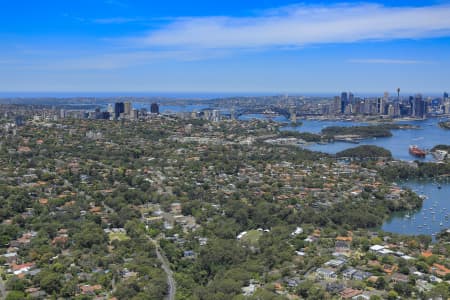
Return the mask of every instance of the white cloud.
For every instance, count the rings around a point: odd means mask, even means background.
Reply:
[[[330,6],[311,6],[297,5],[266,11],[258,16],[245,18],[219,16],[184,18],[170,23],[161,29],[150,32],[145,36],[134,39],[138,45],[166,48],[199,48],[203,49],[226,48],[257,48],[302,46],[314,44],[333,43],[347,43],[370,40],[415,39],[445,36],[450,35],[450,5],[436,5],[421,7],[387,7],[376,4],[342,4]]]
[[[19,60],[0,60],[0,65],[12,65],[16,64],[20,62]]]
[[[410,60],[392,59],[376,58],[373,58],[369,59],[351,59],[347,61],[351,63],[366,64],[396,64],[407,65],[422,64],[426,64],[430,63],[430,62],[418,60]]]
[[[20,65],[22,69],[45,70],[105,70],[120,69],[148,64],[161,61],[194,61],[262,51],[274,48],[285,51],[300,49],[306,46],[334,43],[347,43],[371,40],[416,39],[444,36],[450,36],[450,5],[434,5],[423,7],[386,7],[376,4],[340,4],[329,6],[315,6],[295,5],[264,11],[253,17],[229,17],[223,16],[166,18],[156,19],[167,24],[140,37],[116,39],[102,39],[102,48],[54,50],[57,52],[41,53],[34,47],[30,53],[23,51],[24,59]],[[419,60],[396,58],[383,58],[356,58],[347,60],[348,63],[363,64],[399,64],[408,65],[433,63]],[[114,17],[83,21],[104,24],[122,24],[132,22],[150,22],[155,19],[139,18]],[[115,0],[105,1],[112,5],[126,4]],[[8,65],[8,61],[0,61],[0,65]]]
[[[87,70],[96,71],[122,69],[138,66],[141,66],[164,60],[173,60],[186,62],[214,58],[227,55],[228,51],[217,51],[213,53],[202,51],[178,50],[169,50],[167,51],[136,51],[95,54],[88,55],[84,54],[71,53],[70,57],[48,60],[49,59],[31,60],[26,60],[21,64],[16,66],[24,70],[68,71],[80,71]]]
[[[102,24],[121,24],[137,22],[142,21],[142,19],[140,18],[129,18],[119,17],[116,17],[112,18],[101,18],[92,20],[93,23]]]

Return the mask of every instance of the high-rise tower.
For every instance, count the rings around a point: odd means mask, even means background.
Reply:
[[[116,102],[114,108],[114,113],[115,119],[118,119],[120,116],[120,114],[125,112],[125,106],[123,102]]]
[[[150,108],[150,112],[153,114],[159,114],[159,105],[156,103],[152,103]]]

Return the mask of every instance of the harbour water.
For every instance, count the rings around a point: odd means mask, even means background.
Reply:
[[[395,159],[411,161],[413,160],[430,161],[434,161],[433,155],[428,155],[423,159],[418,158],[408,153],[409,146],[413,144],[418,146],[422,149],[430,149],[439,144],[450,144],[450,130],[443,129],[438,126],[439,119],[434,118],[423,120],[403,121],[398,124],[410,124],[418,127],[418,129],[406,129],[392,130],[393,137],[379,138],[373,138],[360,141],[359,145],[374,145],[382,147],[390,151]],[[304,120],[302,126],[296,127],[285,127],[285,129],[292,130],[297,130],[303,132],[309,132],[318,133],[324,128],[330,126],[352,126],[369,125],[364,123],[360,123],[340,121],[328,121]],[[313,144],[305,147],[311,150],[334,154],[340,151],[358,146],[354,144],[343,142],[336,142],[329,144]]]
[[[449,197],[450,193],[450,185],[442,183],[423,182],[411,181],[402,183],[402,185],[410,188],[418,194],[427,196],[421,209],[416,211],[403,212],[394,214],[383,224],[382,229],[384,231],[410,235],[424,234],[433,236],[442,230],[450,228],[450,201]]]
[[[400,183],[400,185],[410,188],[418,194],[426,197],[422,209],[415,211],[403,212],[394,214],[384,223],[381,229],[385,231],[403,234],[412,235],[424,234],[434,236],[442,230],[450,228],[450,183],[421,182],[411,181]],[[430,149],[439,144],[450,144],[450,130],[443,129],[438,126],[439,119],[434,118],[420,121],[410,121],[400,122],[403,124],[409,124],[420,127],[417,129],[410,129],[392,130],[393,137],[362,140],[360,145],[375,145],[389,149],[395,159],[413,161],[411,160],[434,161],[434,158],[430,155],[423,159],[418,158],[410,155],[408,151],[409,145],[414,144],[423,149]],[[303,126],[288,128],[291,130],[295,130],[318,133],[325,127],[330,126],[350,126],[367,125],[362,123],[335,121],[316,121],[305,120]],[[357,145],[341,142],[337,142],[330,144],[323,145],[317,144],[311,145],[306,148],[333,154],[340,151],[357,146]]]
[[[169,113],[188,112],[199,112],[204,109],[206,109],[209,107],[206,105],[160,105],[160,112],[163,113]]]

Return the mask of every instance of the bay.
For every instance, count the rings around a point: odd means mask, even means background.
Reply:
[[[450,144],[450,130],[443,129],[438,126],[439,119],[435,118],[429,118],[431,119],[421,120],[401,121],[397,124],[410,124],[418,127],[418,129],[406,129],[392,130],[393,137],[364,139],[360,141],[359,145],[373,145],[385,148],[390,151],[395,159],[410,161],[416,160],[427,161],[434,161],[433,155],[428,155],[423,159],[412,156],[409,152],[409,145],[416,145],[423,149],[430,149],[439,144]],[[368,125],[367,123],[338,121],[328,121],[304,120],[302,126],[296,127],[284,127],[285,130],[296,130],[302,132],[320,133],[323,128],[330,126],[359,126]],[[328,144],[312,144],[304,147],[311,150],[333,154],[358,145],[344,142],[335,142]]]
[[[450,228],[450,184],[444,183],[412,181],[401,183],[402,186],[410,188],[418,194],[426,196],[421,209],[414,211],[394,213],[384,224],[381,229],[388,232],[410,235],[424,234],[433,236],[442,230]]]
[[[445,182],[440,183],[429,181],[417,182],[419,181],[409,181],[400,183],[401,186],[414,190],[417,194],[425,196],[422,208],[415,211],[405,211],[392,214],[381,227],[383,231],[409,235],[425,234],[433,237],[442,230],[450,228],[450,184]],[[408,129],[392,130],[393,137],[367,139],[360,141],[360,145],[375,145],[388,149],[392,154],[395,159],[410,161],[416,160],[427,161],[435,161],[432,155],[428,154],[423,160],[409,154],[409,146],[413,144],[418,146],[423,149],[430,149],[439,144],[445,144],[450,145],[450,131],[439,127],[438,123],[440,120],[436,118],[431,119],[404,121],[399,122],[399,124],[410,124],[418,127],[418,129]],[[302,126],[296,127],[284,127],[283,130],[296,130],[302,132],[320,133],[323,128],[330,126],[359,126],[368,125],[367,123],[338,121],[330,121],[304,120]],[[345,149],[352,148],[359,145],[342,142],[336,142],[329,144],[314,144],[304,147],[311,150],[334,154]]]

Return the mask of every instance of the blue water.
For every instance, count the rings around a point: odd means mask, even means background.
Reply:
[[[420,195],[426,195],[427,199],[423,203],[422,209],[415,211],[397,213],[393,215],[383,224],[382,228],[384,231],[410,235],[424,234],[429,235],[435,234],[441,231],[441,230],[450,228],[450,198],[450,184],[446,183],[440,185],[436,183],[411,181],[409,182],[402,183],[402,185],[410,188]],[[441,189],[438,188],[439,185]]]
[[[204,109],[206,109],[209,107],[206,105],[160,105],[160,112],[163,113],[168,113],[187,112],[195,112],[193,111],[199,112]]]
[[[389,232],[411,235],[425,234],[433,236],[442,230],[450,228],[450,183],[421,182],[411,181],[401,183],[402,186],[410,188],[415,191],[420,195],[424,195],[428,198],[423,202],[423,206],[420,210],[393,214],[382,226],[382,230]],[[408,149],[411,144],[415,144],[424,149],[430,149],[439,144],[445,144],[450,145],[450,130],[443,129],[438,126],[439,119],[434,118],[425,120],[415,121],[405,121],[400,123],[415,125],[420,129],[392,130],[393,136],[385,138],[369,139],[361,141],[360,145],[376,145],[390,150],[394,158],[407,161],[418,160],[418,158],[410,155]],[[328,121],[304,120],[302,126],[298,127],[285,127],[284,130],[297,130],[303,132],[319,133],[324,128],[330,126],[351,126],[368,125],[363,123],[336,121]],[[342,142],[338,142],[324,145],[316,144],[305,147],[312,150],[333,154],[358,145]],[[422,161],[434,161],[434,159],[430,154]]]
[[[434,161],[433,157],[429,155],[424,159],[420,159],[414,156],[410,155],[408,150],[410,145],[414,144],[424,149],[430,149],[439,144],[450,144],[450,130],[443,129],[438,126],[439,119],[435,118],[424,120],[404,121],[399,124],[411,124],[419,127],[419,129],[406,129],[392,130],[393,137],[379,138],[373,138],[360,141],[360,145],[376,145],[390,150],[395,159],[411,161],[412,160]],[[337,121],[328,121],[304,120],[302,126],[298,127],[285,127],[285,129],[292,130],[297,130],[301,132],[309,132],[318,133],[324,128],[330,126],[351,126],[368,125],[364,123]],[[346,149],[358,146],[354,144],[342,142],[336,142],[329,144],[313,144],[305,147],[308,149],[333,154]]]
[[[282,116],[275,116],[271,117],[267,115],[261,114],[245,114],[247,115],[242,115],[237,119],[244,121],[249,121],[255,119],[262,119],[271,120],[277,122],[289,122],[289,121],[286,117]]]

